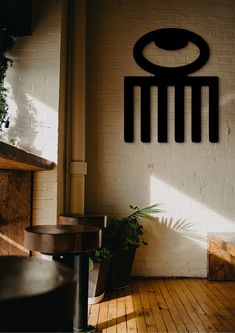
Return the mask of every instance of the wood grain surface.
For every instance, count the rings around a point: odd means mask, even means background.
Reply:
[[[101,247],[102,230],[98,228],[90,226],[78,225],[44,225],[40,226],[33,226],[26,228],[24,238],[24,244],[26,248],[43,253],[48,254],[66,254],[79,253],[93,250]]]
[[[4,170],[0,170],[0,255],[28,255],[29,251],[23,246],[24,234],[24,229],[30,225],[31,215],[31,172],[27,171]]]

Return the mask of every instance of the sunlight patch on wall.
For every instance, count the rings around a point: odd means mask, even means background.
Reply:
[[[145,239],[149,244],[146,246],[142,246],[137,250],[132,275],[157,276],[188,276],[207,277],[207,233],[212,232],[218,232],[235,231],[235,225],[233,221],[226,217],[211,209],[163,181],[152,175],[150,178],[150,203],[161,203],[161,208],[164,210],[157,219],[151,219],[143,223]]]
[[[196,231],[201,233],[205,235],[209,232],[218,232],[235,231],[235,223],[231,220],[222,215],[190,197],[179,190],[164,182],[151,174],[150,179],[150,192],[151,202],[159,201],[159,195],[162,199],[163,208],[166,212],[164,215],[169,217],[174,216],[175,219],[183,219],[190,220],[194,227]]]
[[[28,101],[35,113],[36,123],[35,121],[36,129],[37,133],[35,137],[34,143],[36,147],[41,147],[44,157],[56,162],[57,158],[57,143],[58,121],[58,116],[57,111],[30,95],[26,94]]]
[[[7,84],[8,94],[7,100],[9,107],[10,128],[3,128],[3,140],[20,148],[36,154],[55,162],[57,161],[57,149],[58,115],[55,109],[40,101],[33,96],[26,93],[21,96],[21,102],[18,107],[17,99],[15,99],[12,89],[9,83]]]

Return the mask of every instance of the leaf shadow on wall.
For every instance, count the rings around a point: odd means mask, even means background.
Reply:
[[[25,94],[20,94],[20,104],[17,103],[17,94],[13,86],[11,89],[12,97],[16,105],[17,110],[16,111],[16,115],[12,121],[10,120],[10,126],[6,133],[8,138],[8,142],[13,145],[19,148],[30,152],[40,156],[42,152],[38,149],[35,148],[34,142],[37,136],[38,132],[36,128],[39,126],[36,115],[37,115],[37,110],[28,99]]]
[[[138,262],[138,255],[145,260],[148,259],[152,265],[148,263],[145,269],[141,268],[140,274],[142,275],[146,268],[146,275],[166,276],[185,275],[192,270],[191,264],[193,255],[194,261],[192,267],[195,263],[196,257],[197,255],[199,262],[201,256],[204,255],[203,251],[205,239],[195,230],[195,224],[187,219],[178,219],[161,217],[163,218],[157,218],[149,217],[143,222],[144,230],[144,239],[147,241],[148,245],[144,246],[144,245],[137,249],[137,253],[136,258]],[[134,265],[134,275],[138,275],[138,268]],[[177,275],[175,270],[175,269],[177,269]],[[153,253],[155,254],[153,258]]]

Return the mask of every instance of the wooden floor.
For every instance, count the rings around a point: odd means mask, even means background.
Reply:
[[[174,279],[154,280],[133,280],[128,288],[113,292],[106,296],[101,303],[89,306],[89,324],[95,326],[98,332],[112,333],[179,332],[235,332],[235,282],[212,282],[202,279]]]

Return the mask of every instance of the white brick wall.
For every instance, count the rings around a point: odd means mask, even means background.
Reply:
[[[39,1],[35,0],[33,3],[33,21],[32,36],[20,37],[16,38],[16,42],[14,48],[9,55],[13,62],[13,66],[8,70],[6,79],[9,90],[9,97],[8,99],[11,124],[9,130],[5,130],[2,136],[2,140],[16,145],[21,148],[53,161],[57,164],[58,124],[59,78],[60,60],[61,16],[61,0],[47,0]],[[56,224],[57,202],[56,196],[57,190],[57,169],[49,172],[39,172],[35,173],[33,206],[33,224]]]
[[[92,212],[121,215],[129,213],[128,206],[132,202],[141,206],[157,202],[161,203],[164,210],[158,221],[145,222],[146,235],[149,245],[138,249],[133,274],[152,276],[205,276],[207,263],[206,250],[206,232],[235,230],[235,206],[234,202],[235,186],[235,59],[234,53],[235,43],[235,2],[231,0],[163,0],[144,0],[140,1],[124,0],[88,0],[87,19],[87,151],[88,173],[86,180],[86,210]],[[207,64],[194,75],[217,75],[220,81],[220,141],[216,145],[208,142],[207,123],[208,109],[206,104],[203,108],[203,138],[200,144],[191,143],[190,120],[190,97],[187,91],[186,106],[186,139],[184,143],[175,143],[173,137],[173,95],[169,99],[170,108],[169,143],[159,144],[156,139],[156,124],[152,123],[152,142],[148,144],[142,143],[139,138],[138,119],[136,123],[136,141],[131,144],[125,143],[123,137],[123,77],[133,75],[148,75],[135,64],[132,54],[133,45],[142,35],[150,31],[166,27],[178,27],[194,31],[208,42],[211,54]],[[181,59],[177,55],[171,58],[172,64],[179,65]],[[196,55],[193,48],[189,50],[188,62]],[[168,55],[163,55],[167,65]],[[149,50],[150,55],[154,57],[153,50]],[[152,115],[154,121],[157,115]],[[205,103],[206,92],[203,99]]]

